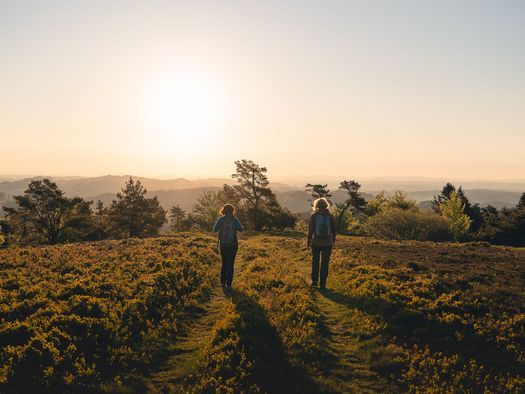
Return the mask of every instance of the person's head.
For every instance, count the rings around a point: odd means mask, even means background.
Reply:
[[[329,203],[327,199],[323,197],[317,199],[313,202],[313,206],[314,210],[319,210],[328,209],[329,207]]]
[[[228,214],[233,215],[235,211],[235,208],[230,204],[225,204],[221,210],[220,209],[220,214],[222,215],[226,215]]]

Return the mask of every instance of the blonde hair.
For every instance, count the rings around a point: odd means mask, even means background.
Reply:
[[[313,210],[317,210],[325,208],[328,209],[330,208],[330,204],[328,200],[326,198],[322,197],[313,201],[312,206]]]
[[[235,208],[230,204],[225,204],[221,210],[218,212],[222,215],[230,214],[234,214],[235,210]]]

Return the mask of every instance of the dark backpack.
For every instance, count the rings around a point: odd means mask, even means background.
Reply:
[[[219,231],[219,239],[220,245],[225,246],[230,246],[234,245],[236,232],[235,225],[233,217],[225,216],[223,219],[221,227]]]
[[[329,239],[331,235],[331,223],[330,217],[329,215],[321,214],[316,214],[315,223],[315,233],[317,238],[320,239]]]

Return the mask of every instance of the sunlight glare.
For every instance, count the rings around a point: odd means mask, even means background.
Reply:
[[[217,82],[206,75],[202,75],[190,72],[186,72],[175,75],[159,77],[152,82],[147,97],[146,126],[149,134],[155,137],[155,145],[159,153],[175,151],[183,155],[193,155],[209,151],[219,141],[217,137],[224,119],[225,101]]]

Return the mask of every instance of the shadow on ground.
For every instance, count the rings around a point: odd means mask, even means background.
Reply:
[[[284,346],[275,327],[270,323],[266,311],[257,301],[238,290],[225,290],[225,295],[231,299],[241,317],[236,328],[249,360],[253,361],[255,379],[264,392],[273,393],[318,393],[325,392],[308,374],[305,368],[292,365]]]

